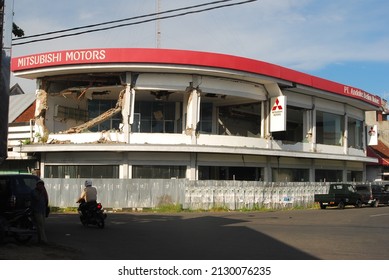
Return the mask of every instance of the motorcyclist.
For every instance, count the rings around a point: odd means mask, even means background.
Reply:
[[[90,180],[86,180],[84,186],[85,184],[85,187],[81,194],[81,195],[76,202],[80,204],[79,208],[84,216],[85,216],[87,210],[92,206],[97,204],[97,190],[96,188],[92,186],[92,181]]]

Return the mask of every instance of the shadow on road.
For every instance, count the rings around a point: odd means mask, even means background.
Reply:
[[[109,214],[105,229],[101,230],[94,227],[84,228],[78,221],[76,215],[59,215],[53,215],[48,222],[47,233],[51,240],[58,244],[78,248],[83,254],[80,259],[101,259],[116,260],[123,259],[150,260],[154,259],[167,260],[179,259],[184,260],[232,260],[236,259],[243,260],[308,260],[316,258],[260,232],[251,229],[242,224],[247,221],[214,216],[204,214],[200,216],[147,214]]]

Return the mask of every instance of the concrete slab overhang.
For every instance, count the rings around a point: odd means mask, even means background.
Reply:
[[[50,145],[44,144],[25,145],[14,148],[15,152],[32,153],[44,153],[67,152],[119,152],[158,152],[179,153],[183,152],[188,153],[216,153],[237,154],[241,154],[257,156],[277,156],[298,158],[325,159],[331,160],[352,161],[370,163],[377,163],[377,158],[335,154],[304,152],[284,151],[269,149],[259,149],[240,147],[220,147],[201,145],[161,145],[149,144],[145,145],[137,144],[124,144],[116,143],[114,144],[60,144],[54,144]]]

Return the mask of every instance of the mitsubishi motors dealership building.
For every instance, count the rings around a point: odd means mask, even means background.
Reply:
[[[31,122],[32,138],[13,150],[35,156],[39,162],[40,175],[45,178],[186,178],[190,180],[235,180],[276,182],[327,181],[362,181],[366,179],[366,165],[378,161],[366,155],[367,142],[374,136],[367,133],[364,112],[378,110],[381,104],[380,98],[362,90],[272,64],[247,58],[214,53],[181,50],[117,48],[105,49],[67,50],[12,58],[12,71],[16,77],[37,80],[35,117]]]

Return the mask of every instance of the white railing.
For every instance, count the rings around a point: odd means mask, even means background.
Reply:
[[[27,154],[13,151],[14,148],[19,147],[23,144],[26,144],[34,142],[33,141],[35,131],[34,130],[34,124],[32,119],[29,124],[30,125],[10,124],[9,123],[8,134],[8,159],[25,159],[27,158]]]

